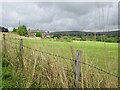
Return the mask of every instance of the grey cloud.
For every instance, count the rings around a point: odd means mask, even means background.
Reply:
[[[102,8],[107,7],[112,7],[113,4],[110,2],[105,3],[105,2],[98,3],[96,2],[53,2],[55,3],[49,2],[48,3],[42,2],[44,3],[40,3],[36,4],[40,7],[42,7],[46,8],[47,7],[52,8],[56,8],[62,11],[63,12],[64,11],[73,13],[81,15],[81,14],[85,14],[90,12],[92,10],[98,7]]]
[[[112,3],[104,3],[86,2],[81,2],[77,3],[71,2],[59,2],[61,3],[55,2],[54,3],[48,2],[44,2],[39,3],[3,3],[3,18],[2,16],[3,23],[1,23],[5,26],[10,27],[17,27],[18,25],[19,19],[21,22],[21,24],[24,24],[31,28],[41,28],[41,29],[54,31],[59,30],[82,30],[86,29],[86,30],[90,29],[91,30],[102,29],[104,24],[105,28],[108,28],[112,29],[116,28],[117,21],[116,16],[117,18],[117,8],[116,4]],[[103,21],[103,17],[104,15],[104,19]],[[103,8],[104,12],[102,10]],[[108,17],[109,15],[109,19]]]
[[[2,3],[0,3],[0,25],[2,25]]]

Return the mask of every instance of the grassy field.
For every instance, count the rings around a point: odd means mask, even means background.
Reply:
[[[21,37],[23,38],[23,45],[26,46],[22,49],[24,50],[23,54],[22,59],[20,59],[19,54],[19,39],[10,39],[10,37],[15,38],[20,38],[20,36],[15,35],[11,34],[7,34],[6,37],[6,50],[5,55],[3,58],[3,73],[5,77],[3,77],[3,87],[7,87],[20,88],[24,87],[27,88],[38,88],[42,87],[49,88],[63,88],[74,87],[74,60],[76,56],[76,50],[81,50],[82,52],[82,62],[84,62],[98,67],[106,71],[114,74],[117,75],[118,67],[118,44],[116,43],[110,43],[98,42],[90,41],[70,42],[61,42],[55,41],[51,39],[37,39]],[[107,74],[89,66],[82,64],[81,65],[81,75],[79,85],[80,88],[116,88],[118,84],[117,78],[113,76]],[[35,51],[28,48],[26,47],[29,47],[43,52],[41,52]],[[61,56],[61,57],[65,57],[65,59],[59,57],[53,56],[53,55]],[[47,53],[54,54],[50,55]]]

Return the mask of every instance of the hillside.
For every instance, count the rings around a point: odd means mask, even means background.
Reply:
[[[95,32],[91,32],[77,31],[62,31],[60,32],[52,32],[51,34],[55,35],[66,36],[81,36],[86,35],[84,36],[88,35],[86,36],[91,36],[95,35]],[[96,32],[96,36],[106,35],[109,36],[118,36],[119,31],[110,31],[108,32]]]

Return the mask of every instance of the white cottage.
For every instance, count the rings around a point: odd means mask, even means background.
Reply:
[[[31,36],[35,38],[36,37],[36,33],[39,32],[43,33],[42,34],[41,38],[45,38],[46,36],[46,32],[42,30],[36,29],[28,29],[28,33],[30,37]]]

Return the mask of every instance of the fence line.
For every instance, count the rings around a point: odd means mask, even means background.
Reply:
[[[120,78],[120,77],[114,74],[108,72],[100,68],[93,65],[82,62],[81,63],[83,64],[94,68],[98,70],[107,74],[115,77]]]
[[[89,66],[89,67],[92,67],[100,71],[115,77],[120,78],[119,76],[113,74],[108,72],[100,68],[90,64],[83,62],[80,61],[81,64]],[[43,51],[39,51],[39,50],[28,47],[27,46],[23,45],[23,47],[30,49],[30,50],[35,50],[35,51],[38,51],[42,53],[44,53]],[[62,59],[73,60],[68,58],[65,58],[60,56],[57,56],[58,57],[62,58]],[[16,48],[14,48],[14,47],[10,46],[11,48],[16,49]],[[56,56],[56,55],[53,54],[53,55]],[[46,52],[45,52],[46,53]],[[52,54],[51,54],[52,55]]]
[[[79,60],[80,64],[87,65],[88,66],[96,69],[109,75],[113,76],[117,78],[120,78],[120,77],[116,75],[106,71],[105,70],[90,64],[80,61]],[[52,56],[59,57],[60,58],[69,60],[74,61],[74,59],[66,58],[62,56],[57,55],[46,52],[44,52],[40,50],[34,49],[27,46],[23,45],[23,48],[27,48],[31,50],[37,51],[38,52],[47,54]],[[10,41],[11,42],[15,44],[19,44],[11,41]],[[20,39],[19,38],[19,40],[20,40]],[[76,61],[75,60],[75,62],[76,62]]]

